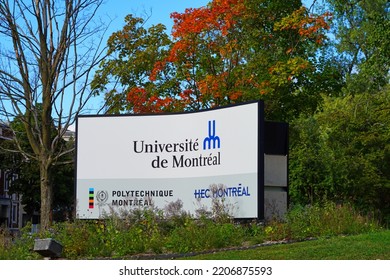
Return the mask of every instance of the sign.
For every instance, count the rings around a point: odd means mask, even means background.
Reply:
[[[130,210],[152,205],[163,210],[168,204],[181,200],[184,210],[194,214],[197,209],[211,210],[212,202],[218,200],[228,207],[231,214],[236,218],[263,218],[263,155],[262,148],[263,102],[253,102],[244,104],[190,113],[151,115],[90,115],[78,116],[76,134],[77,144],[76,181],[77,216],[81,219],[92,219],[101,218],[112,211]]]

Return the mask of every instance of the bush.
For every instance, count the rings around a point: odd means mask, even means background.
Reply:
[[[39,259],[40,257],[38,254],[32,251],[33,246],[35,237],[34,235],[30,234],[31,230],[31,225],[28,225],[21,231],[20,236],[15,236],[5,229],[0,229],[0,259],[17,260],[30,260]]]
[[[77,220],[73,222],[64,222],[53,225],[52,229],[33,235],[30,227],[24,228],[20,236],[16,238],[12,236],[5,230],[0,230],[0,259],[37,259],[42,258],[32,250],[35,238],[53,238],[63,245],[63,258],[72,259],[118,258],[143,253],[184,253],[238,246],[256,244],[272,240],[301,240],[311,237],[316,237],[363,233],[375,231],[380,229],[379,224],[371,217],[360,215],[351,205],[340,205],[330,202],[305,206],[296,205],[289,210],[284,221],[272,221],[266,224],[260,224],[256,221],[241,224],[226,216],[226,212],[222,211],[223,217],[218,217],[213,214],[201,215],[195,218],[178,208],[172,207],[177,210],[167,216],[163,216],[161,210],[152,208],[138,209],[118,214],[113,212],[104,219],[91,221],[85,220]]]

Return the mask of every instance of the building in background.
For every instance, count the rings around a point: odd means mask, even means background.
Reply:
[[[0,170],[0,227],[4,227],[9,229],[12,231],[16,231],[20,229],[23,225],[23,207],[21,203],[21,195],[17,194],[11,194],[10,191],[12,184],[17,178],[18,175],[10,170],[3,166]],[[0,141],[12,140],[13,135],[12,131],[6,123],[0,122]]]

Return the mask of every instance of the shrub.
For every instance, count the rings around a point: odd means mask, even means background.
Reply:
[[[355,234],[375,231],[380,229],[379,224],[371,217],[362,215],[349,205],[340,205],[330,202],[305,206],[296,205],[289,210],[284,221],[275,220],[264,225],[255,220],[248,223],[237,223],[222,210],[222,216],[206,213],[195,218],[181,210],[180,202],[173,205],[171,213],[167,216],[163,216],[161,211],[152,207],[119,213],[112,213],[101,220],[80,220],[55,224],[50,230],[36,234],[30,234],[32,227],[26,226],[18,238],[14,238],[4,229],[0,231],[0,259],[37,259],[42,258],[32,250],[35,238],[54,238],[63,245],[63,258],[70,259],[85,259],[111,257],[123,257],[143,253],[184,253],[261,243],[270,240],[301,240],[311,237],[331,236],[343,234]]]
[[[39,259],[40,257],[38,254],[32,251],[33,246],[34,242],[34,235],[30,234],[31,230],[31,225],[29,224],[21,231],[20,236],[15,236],[5,229],[0,229],[0,259],[17,260],[30,260]]]

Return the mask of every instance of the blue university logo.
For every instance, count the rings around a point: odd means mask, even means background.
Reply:
[[[211,120],[213,121],[208,121],[208,137],[205,137],[203,143],[203,150],[209,149],[213,149],[220,148],[220,140],[219,136],[216,136],[216,124],[215,120]]]

